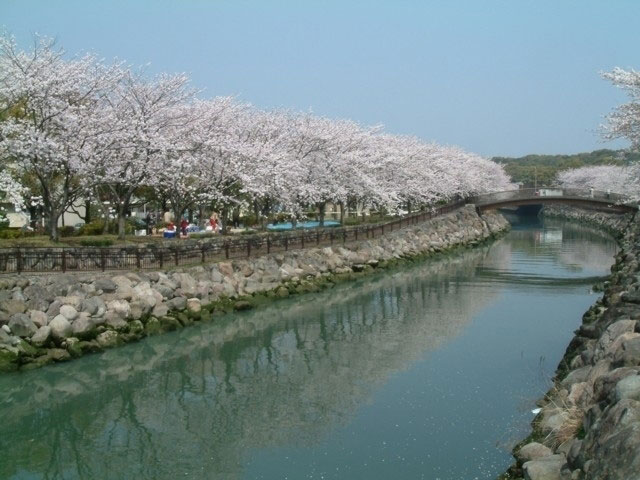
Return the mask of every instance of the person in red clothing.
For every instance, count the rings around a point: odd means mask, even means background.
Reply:
[[[187,232],[186,230],[189,224],[187,220],[184,218],[183,218],[180,224],[181,231],[182,235],[186,236]]]

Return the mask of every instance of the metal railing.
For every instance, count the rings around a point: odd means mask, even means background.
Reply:
[[[233,238],[225,237],[208,240],[203,240],[191,245],[169,244],[165,242],[161,245],[106,247],[28,247],[5,249],[0,249],[0,273],[33,273],[157,269],[250,257],[291,250],[322,246],[328,246],[375,238],[456,210],[467,204],[464,199],[434,209],[404,216],[386,223],[338,228],[306,230],[300,232],[248,235]]]

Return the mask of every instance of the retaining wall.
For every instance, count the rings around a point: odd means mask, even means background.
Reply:
[[[621,246],[603,295],[584,315],[582,325],[576,332],[557,370],[553,386],[539,403],[541,410],[532,423],[533,433],[513,450],[517,462],[500,478],[538,480],[640,480],[640,321],[640,217],[629,215],[615,216],[592,211],[554,207],[551,213],[547,207],[545,213],[603,226],[619,237]]]
[[[285,252],[243,260],[236,260],[180,269],[150,272],[139,271],[122,274],[55,274],[47,276],[14,276],[0,278],[0,371],[27,369],[72,358],[139,339],[145,336],[179,328],[194,322],[211,320],[223,312],[251,308],[266,300],[328,288],[341,281],[392,265],[402,259],[434,254],[458,246],[476,244],[508,228],[508,223],[500,214],[488,213],[481,218],[472,204],[453,212],[372,240],[349,243],[345,245]]]

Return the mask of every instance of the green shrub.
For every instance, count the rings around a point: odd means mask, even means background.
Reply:
[[[113,245],[113,240],[108,238],[97,238],[93,239],[83,239],[79,241],[79,244],[83,246],[103,247],[107,247]]]
[[[254,225],[258,223],[258,220],[256,216],[252,214],[246,214],[248,215],[241,216],[239,220],[245,227],[248,227]]]
[[[79,229],[78,234],[83,236],[86,235],[101,235],[103,231],[104,225],[104,220],[98,219],[84,225]]]
[[[132,217],[134,216],[126,218],[125,223],[125,234],[131,234],[135,233],[135,230],[139,230],[146,229],[146,224],[144,220],[138,217]]]
[[[220,235],[213,232],[208,232],[204,231],[206,232],[189,233],[189,238],[196,239],[212,238],[213,237],[218,236]]]
[[[343,222],[343,226],[351,226],[358,225],[363,223],[361,219],[362,218],[356,217],[346,217]]]
[[[291,217],[291,215],[287,213],[279,213],[274,216],[274,223],[284,223],[290,221]]]
[[[76,229],[72,226],[65,226],[63,227],[59,227],[58,232],[61,237],[68,237],[73,236],[77,233]]]
[[[21,229],[15,228],[2,228],[4,229],[0,229],[0,239],[15,239],[23,237],[23,233],[24,233]]]

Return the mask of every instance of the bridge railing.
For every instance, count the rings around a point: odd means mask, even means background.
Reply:
[[[601,191],[589,189],[554,187],[545,187],[543,188],[530,188],[508,191],[477,195],[470,198],[469,202],[481,206],[519,200],[529,200],[538,197],[575,199],[588,200],[615,205],[634,205],[626,195],[610,192]]]

